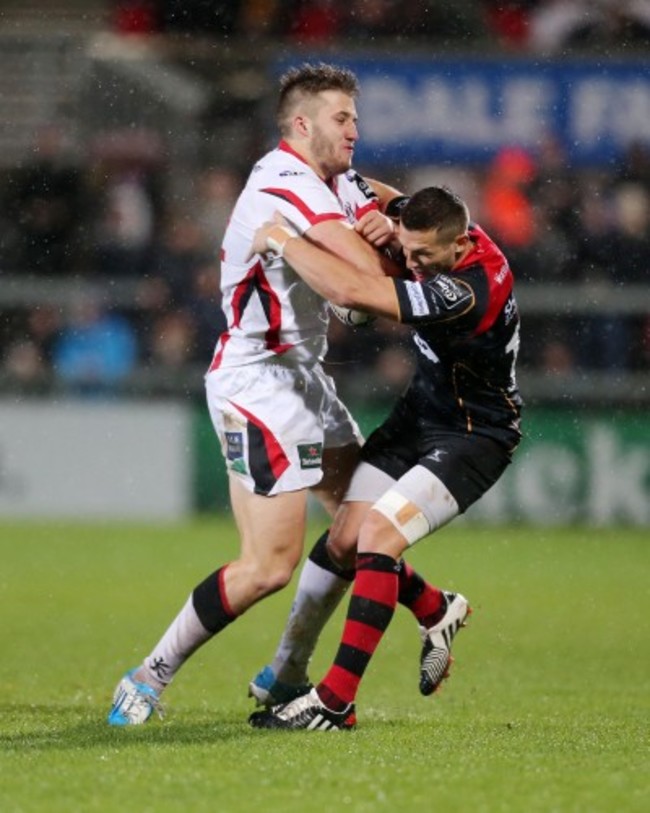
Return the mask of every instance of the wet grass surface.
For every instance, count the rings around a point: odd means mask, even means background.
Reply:
[[[290,604],[293,587],[261,603],[196,654],[166,694],[167,719],[129,730],[114,730],[104,723],[112,691],[119,677],[151,648],[194,584],[236,552],[236,535],[226,519],[171,526],[6,523],[0,526],[0,598],[3,651],[0,667],[0,811],[23,811],[323,811],[332,809],[356,811],[443,809],[447,811],[646,811],[650,788],[647,768],[650,756],[650,590],[647,576],[650,552],[647,529],[615,529],[452,526],[413,550],[409,560],[434,582],[466,593],[475,609],[469,626],[457,638],[452,676],[438,695],[425,699],[417,692],[418,633],[411,616],[399,610],[370,668],[358,698],[358,729],[350,733],[254,732],[245,721],[252,708],[246,694],[247,680],[271,657]],[[329,625],[312,665],[311,677],[318,680],[333,656],[342,623],[342,608]]]

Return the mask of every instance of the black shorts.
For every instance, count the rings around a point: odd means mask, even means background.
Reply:
[[[361,459],[381,470],[396,480],[416,465],[422,465],[440,479],[458,503],[460,514],[464,512],[486,492],[499,478],[511,461],[511,453],[503,446],[490,438],[477,434],[456,430],[425,419],[411,410],[404,401],[399,401],[391,414],[370,436],[361,450]]]

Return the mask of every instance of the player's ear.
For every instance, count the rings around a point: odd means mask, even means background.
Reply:
[[[456,259],[458,260],[467,246],[469,240],[469,236],[466,232],[459,235],[454,239],[454,251]]]
[[[300,137],[309,137],[311,132],[309,119],[303,115],[299,115],[294,118],[294,129]]]

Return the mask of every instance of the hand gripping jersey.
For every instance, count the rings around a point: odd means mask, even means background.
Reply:
[[[326,182],[285,142],[280,142],[278,147],[263,157],[255,166],[235,206],[225,234],[221,252],[221,276],[222,304],[228,327],[218,340],[210,370],[225,369],[281,357],[284,364],[295,364],[322,360],[327,349],[328,312],[325,301],[308,287],[282,258],[270,255],[248,257],[255,230],[280,212],[301,235],[324,220],[340,220],[352,225],[367,211],[378,208],[377,197],[365,182],[353,169]]]
[[[473,247],[466,257],[448,273],[439,273],[424,281],[394,280],[401,310],[401,321],[414,327],[414,339],[418,352],[417,370],[406,397],[424,420],[453,429],[487,436],[513,449],[520,439],[519,416],[522,403],[516,384],[515,366],[519,344],[519,315],[513,292],[513,277],[506,258],[482,229],[472,223],[468,231]]]

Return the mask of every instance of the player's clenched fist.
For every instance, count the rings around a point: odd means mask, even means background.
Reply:
[[[355,230],[370,243],[377,247],[382,247],[389,243],[393,238],[395,233],[395,225],[391,219],[377,210],[371,210],[361,217],[355,225]]]

